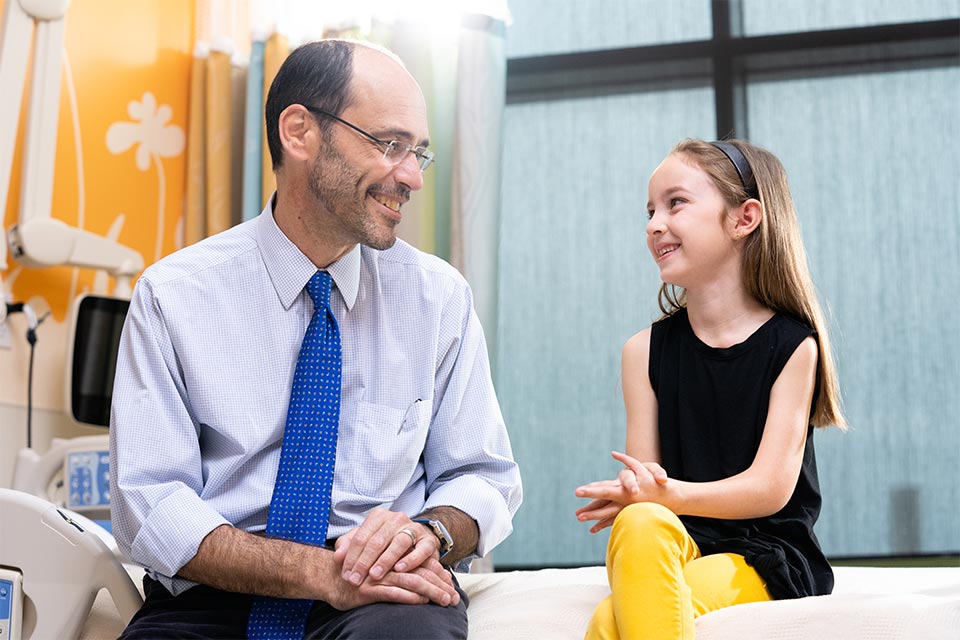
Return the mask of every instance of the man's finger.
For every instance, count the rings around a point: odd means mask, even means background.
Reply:
[[[419,537],[415,545],[411,547],[408,551],[394,566],[394,570],[401,572],[408,571],[425,564],[431,558],[435,556],[439,558],[439,542],[434,535]]]
[[[384,579],[382,585],[399,587],[403,589],[420,595],[441,606],[456,605],[459,601],[459,595],[450,583],[446,583],[440,576],[426,568],[419,567],[413,571],[405,573],[390,572]]]
[[[367,576],[369,570],[391,544],[397,531],[401,528],[404,521],[409,522],[408,518],[403,514],[390,512],[383,509],[373,509],[359,528],[354,530],[343,564],[343,577],[350,583],[359,586]]]
[[[403,527],[397,531],[389,545],[370,569],[370,576],[375,579],[380,579],[389,571],[395,569],[402,571],[411,566],[418,566],[427,554],[420,554],[420,561],[415,564],[408,564],[401,568],[396,567],[399,560],[410,555],[411,550],[417,549],[418,543],[424,546],[417,534],[415,527]]]

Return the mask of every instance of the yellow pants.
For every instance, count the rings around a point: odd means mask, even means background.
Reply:
[[[608,546],[606,564],[612,594],[599,604],[588,627],[586,639],[661,640],[693,640],[695,618],[708,612],[732,605],[772,599],[759,575],[738,554],[718,554],[703,556],[678,517],[667,508],[655,503],[638,503],[625,508],[615,520]]]

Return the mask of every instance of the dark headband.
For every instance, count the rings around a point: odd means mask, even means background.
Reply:
[[[734,166],[742,184],[749,198],[759,199],[758,187],[751,167],[745,156],[736,146],[730,142],[710,142],[710,144],[722,152],[730,161]]]

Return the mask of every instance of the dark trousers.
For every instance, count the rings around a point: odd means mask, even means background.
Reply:
[[[252,599],[251,595],[226,592],[202,584],[174,597],[158,582],[145,575],[144,582],[145,602],[120,637],[124,640],[155,640],[159,638],[208,639],[245,639]],[[307,620],[305,638],[315,640],[340,638],[363,639],[466,639],[468,630],[467,614],[468,598],[453,578],[462,601],[456,606],[444,607],[430,603],[423,605],[409,605],[389,603],[376,603],[341,612],[323,601],[315,601]]]

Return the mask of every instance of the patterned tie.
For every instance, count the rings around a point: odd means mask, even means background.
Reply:
[[[325,545],[328,524],[340,409],[341,375],[341,346],[338,325],[329,307],[332,283],[328,273],[318,271],[305,286],[316,307],[303,340],[296,366],[283,439],[279,467],[268,516],[266,535],[314,545]],[[312,601],[261,597],[255,597],[248,622],[248,638],[302,638]]]

